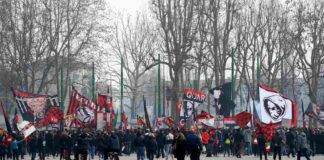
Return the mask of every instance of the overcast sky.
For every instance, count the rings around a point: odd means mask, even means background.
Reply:
[[[142,11],[144,9],[146,10],[148,7],[149,0],[106,0],[111,6],[111,7],[114,11],[121,12],[136,13],[138,11]]]

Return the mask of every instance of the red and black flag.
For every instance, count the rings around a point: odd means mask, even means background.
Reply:
[[[37,122],[44,118],[47,108],[52,107],[58,107],[59,105],[59,101],[58,96],[53,96],[37,94],[12,89],[13,94],[17,104],[19,110],[24,121]]]
[[[67,113],[67,115],[74,117],[70,125],[77,127],[91,126],[95,126],[96,122],[95,117],[96,109],[96,105],[94,102],[83,96],[74,88],[73,87],[70,97],[70,101]]]
[[[104,95],[102,94],[98,94],[97,103],[97,104],[99,107],[99,111],[106,111],[110,113],[112,111],[113,107],[113,100],[112,96]]]

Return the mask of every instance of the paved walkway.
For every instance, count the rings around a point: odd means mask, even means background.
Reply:
[[[259,160],[259,157],[249,156],[243,156],[242,158],[228,157],[222,157],[224,156],[216,157],[205,157],[205,155],[203,155],[202,157],[201,155],[201,160]],[[121,155],[120,160],[136,160],[136,156],[137,155],[133,154],[130,156],[122,156]],[[314,157],[311,157],[311,160],[324,160],[324,155],[318,155]],[[296,156],[295,158],[288,158],[287,156],[283,156],[282,159],[283,160],[296,160]],[[59,158],[57,158],[49,157],[45,159],[48,160],[59,160]],[[30,158],[28,156],[23,159],[25,160],[30,160]],[[267,158],[270,160],[273,160],[273,157],[271,156]],[[98,156],[97,158],[96,156],[94,160],[99,160]],[[153,159],[156,160],[165,160],[161,158],[159,159]],[[306,160],[305,158],[301,158],[301,160]],[[187,156],[186,159],[186,160],[190,160]],[[175,158],[172,160],[176,160]]]

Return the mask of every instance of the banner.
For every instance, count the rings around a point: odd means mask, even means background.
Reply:
[[[297,108],[296,103],[295,103],[291,100],[283,96],[279,93],[273,89],[269,87],[264,85],[260,85],[259,87],[260,101],[260,112],[258,112],[258,116],[260,120],[260,122],[267,124],[274,123],[281,123],[283,119],[290,120],[292,125],[296,127],[297,121]]]
[[[113,100],[111,96],[100,94],[98,94],[97,103],[97,104],[99,107],[99,111],[102,111],[107,110],[107,112],[111,112],[111,111],[113,108]]]
[[[201,111],[201,113],[196,116],[196,121],[199,123],[201,123],[208,126],[213,126],[214,128],[215,123],[214,125],[215,121],[215,117],[209,113],[205,111]]]
[[[39,121],[36,125],[37,127],[41,127],[50,125],[59,124],[64,118],[64,114],[62,110],[58,107],[53,107],[49,108],[46,112],[46,114],[44,118]]]
[[[224,117],[223,120],[223,124],[226,125],[235,125],[236,123],[235,119],[232,117]]]
[[[241,127],[241,128],[245,128],[247,124],[251,121],[252,115],[253,114],[243,111],[245,112],[242,112],[234,116],[234,119],[237,125]]]
[[[219,87],[216,87],[209,90],[209,92],[214,98],[214,107],[216,107],[217,115],[222,115],[226,117],[230,116],[231,110],[235,108],[235,104],[231,97],[232,93],[231,91],[232,87],[232,82],[228,82],[226,83],[225,83]]]
[[[197,89],[191,88],[185,88],[184,91],[183,99],[186,100],[195,102],[199,103],[203,103],[206,99],[206,94],[204,92],[196,90]]]
[[[140,126],[145,126],[145,122],[144,117],[137,115],[137,125]]]
[[[165,124],[170,128],[172,128],[174,124],[174,119],[171,117],[165,117],[163,120],[164,124]]]
[[[70,125],[72,125],[76,127],[82,127],[92,125],[93,127],[96,123],[95,117],[96,111],[96,104],[92,101],[79,94],[75,88],[73,88],[70,97],[70,101],[67,113],[67,115],[72,115],[72,116],[74,119]]]
[[[17,104],[19,110],[22,116],[23,120],[29,121],[32,122],[37,122],[44,118],[46,109],[50,107],[58,107],[59,105],[59,101],[58,96],[54,95],[54,96],[35,94],[21,91],[13,89],[12,90],[13,94]]]
[[[164,128],[164,124],[163,126],[164,123],[163,122],[164,118],[162,117],[157,117],[155,120],[155,128],[158,129]]]
[[[36,131],[36,130],[35,126],[30,123],[31,122],[25,121],[21,121],[23,122],[18,123],[17,127],[20,132],[24,135],[24,138],[26,138],[34,132]]]
[[[107,124],[107,113],[101,112],[97,112],[97,130],[104,130],[106,128]]]

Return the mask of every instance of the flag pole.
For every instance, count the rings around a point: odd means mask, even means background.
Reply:
[[[124,63],[123,65],[124,61],[123,63],[123,58],[121,58],[121,69],[120,67],[121,71],[121,75],[120,86],[120,108],[122,112],[123,110],[123,67]]]
[[[60,95],[60,103],[59,101],[60,105],[61,110],[62,108],[63,114],[65,110],[64,103],[64,81],[63,77],[64,79],[63,74],[63,66],[62,64],[60,71],[60,93],[59,91]],[[61,121],[60,126],[60,130],[63,131],[64,127],[63,121]]]
[[[232,78],[231,87],[231,100],[234,101],[235,97],[234,98],[235,94],[234,96],[235,92],[235,83],[236,79],[234,70],[235,64],[235,56],[234,58],[235,53],[235,49],[233,48],[232,48],[232,52],[231,56],[232,60],[231,67],[231,80]],[[234,117],[234,107],[232,110],[232,114]]]
[[[123,80],[123,69],[124,65],[123,67],[124,64],[123,57],[121,57],[121,69],[120,67],[121,71],[120,70],[121,74],[119,75],[121,75],[120,86],[120,110],[121,110],[120,114],[122,114],[124,110],[123,107],[123,85],[124,87]],[[121,118],[122,119],[122,115]],[[120,121],[122,122],[122,120]]]
[[[91,88],[92,100],[95,104],[96,103],[95,98],[96,100],[95,90],[95,86],[96,88],[95,83],[95,65],[93,61],[92,63],[92,78],[91,85],[92,83]],[[97,116],[98,105],[96,105],[95,116],[95,126],[93,127],[97,128],[97,122],[98,120],[97,121],[98,114]]]
[[[63,71],[63,65],[60,70],[60,106],[63,112],[65,108],[64,107],[64,95],[63,97],[64,93],[63,94],[64,90],[64,86]]]
[[[160,68],[160,54],[158,54],[158,83],[157,90],[158,94],[157,97],[157,101],[158,117],[162,116],[161,115],[161,90],[160,92],[161,86],[161,75],[160,71],[161,73]]]

